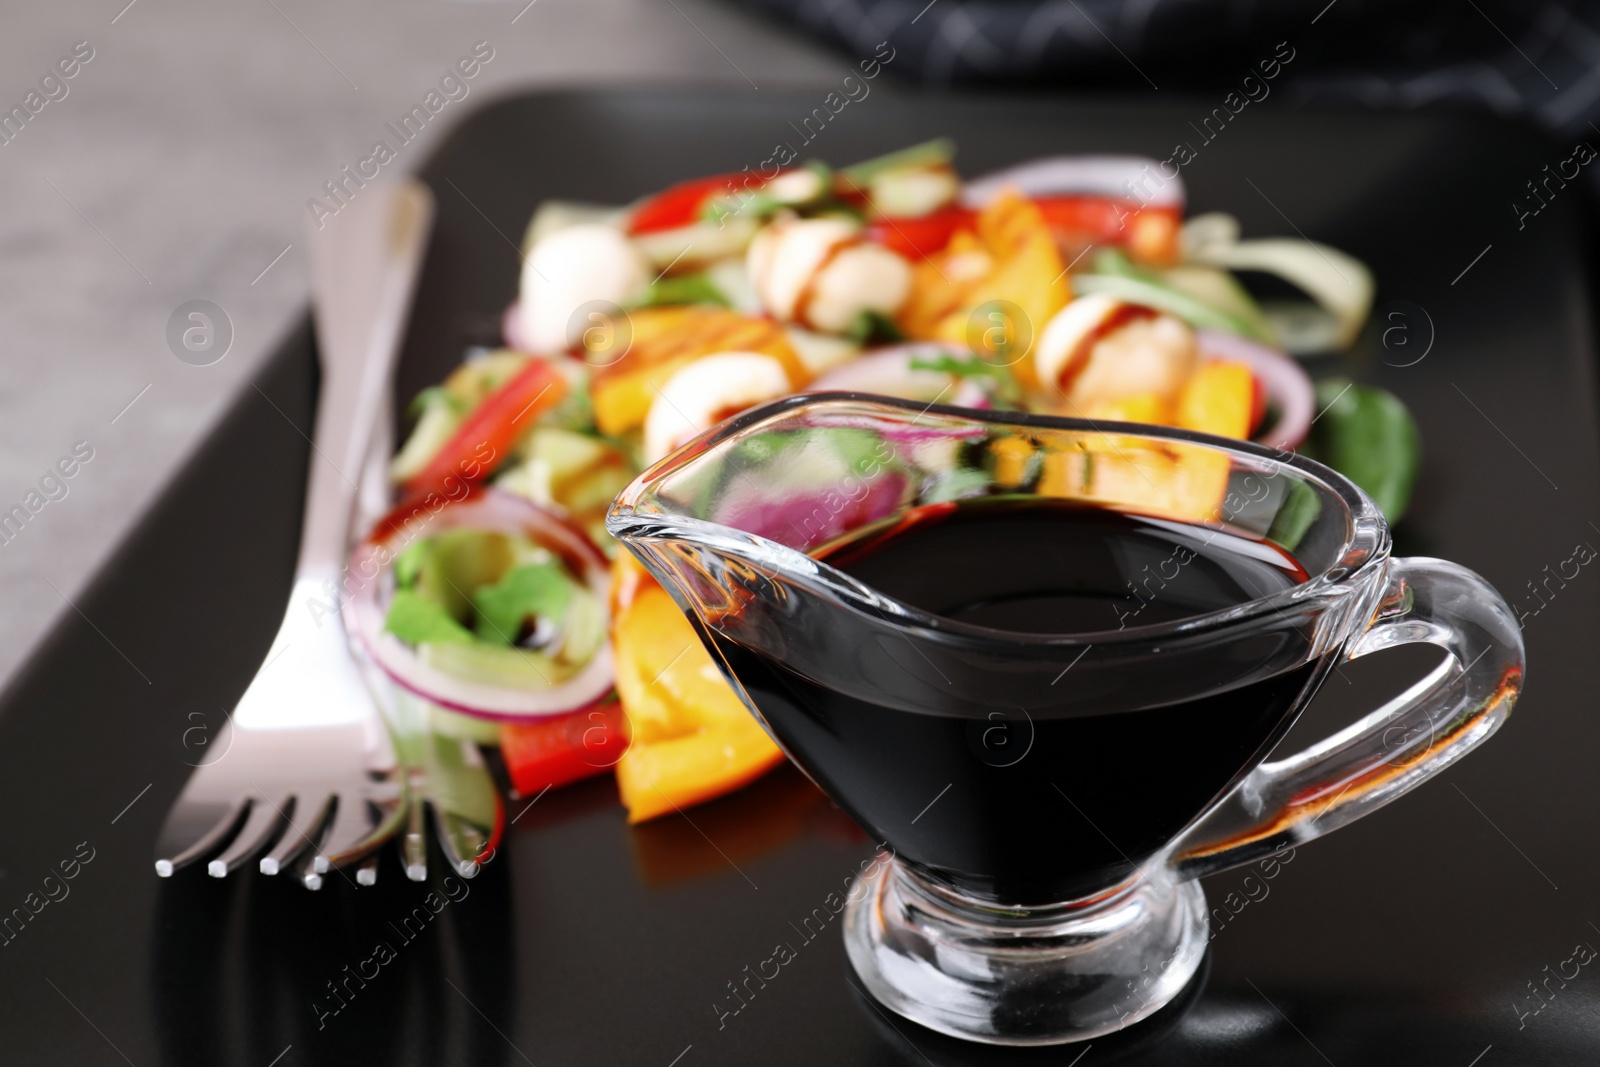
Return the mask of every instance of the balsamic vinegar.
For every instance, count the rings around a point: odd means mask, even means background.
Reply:
[[[1308,655],[1284,673],[1177,703],[1112,714],[1015,716],[1015,721],[989,721],[892,709],[838,693],[717,632],[707,634],[784,745],[875,839],[891,841],[899,856],[962,891],[1007,904],[1038,905],[1073,900],[1117,883],[1241,778],[1264,746],[1283,734],[1303,692],[1323,665]],[[828,563],[892,598],[946,619],[1014,634],[1093,634],[1174,621],[1244,603],[1307,580],[1301,565],[1276,546],[1203,526],[1186,526],[1067,501],[1034,499],[920,507],[887,529],[872,530],[819,552]],[[1012,707],[1001,676],[996,682],[995,707]],[[940,670],[938,646],[925,648],[931,669]],[[1127,686],[1140,685],[1138,670],[1130,667]]]

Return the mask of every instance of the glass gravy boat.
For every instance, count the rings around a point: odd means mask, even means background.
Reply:
[[[843,924],[849,956],[869,992],[892,1009],[936,1031],[985,1042],[1028,1046],[1088,1039],[1144,1018],[1174,998],[1198,970],[1208,939],[1202,875],[1270,857],[1352,821],[1419,784],[1486,739],[1511,712],[1524,672],[1520,631],[1501,596],[1473,572],[1436,558],[1391,559],[1389,530],[1375,505],[1347,478],[1296,455],[1173,429],[938,407],[837,392],[790,397],[752,410],[702,435],[645,472],[616,499],[606,524],[684,609],[736,691],[792,759],[880,843],[884,854],[853,886]],[[1161,521],[1179,537],[1218,537],[1293,554],[1308,580],[1222,610],[1141,626],[1137,588],[1103,631],[1059,634],[998,630],[933,614],[889,597],[818,558],[833,543],[942,502],[1053,497]],[[1444,662],[1405,693],[1307,751],[1279,756],[1272,750],[1331,669],[1344,660],[1413,641],[1444,648]],[[1172,561],[1152,558],[1141,573],[1160,583]],[[960,582],[961,559],[949,560],[949,581]]]

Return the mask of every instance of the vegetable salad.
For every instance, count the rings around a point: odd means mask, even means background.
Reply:
[[[603,532],[609,502],[639,471],[731,415],[799,390],[853,390],[963,406],[1011,408],[1084,418],[1177,426],[1286,449],[1306,447],[1360,481],[1396,519],[1415,473],[1415,425],[1393,396],[1343,382],[1321,396],[1292,355],[1339,349],[1358,335],[1374,288],[1365,266],[1336,250],[1304,241],[1244,240],[1229,216],[1185,217],[1181,179],[1151,180],[1152,161],[1127,157],[1055,157],[964,182],[942,139],[836,170],[817,162],[767,175],[746,171],[683,182],[623,208],[550,201],[528,225],[518,299],[504,314],[504,348],[472,351],[446,380],[415,398],[409,435],[389,467],[398,505],[358,548],[384,563],[352,613],[359,638],[394,681],[501,750],[517,791],[527,795],[597,773],[613,773],[632,822],[671,812],[739,787],[771,768],[782,754],[728,686],[673,600]],[[1306,296],[1292,303],[1258,303],[1233,271],[1274,273]]]

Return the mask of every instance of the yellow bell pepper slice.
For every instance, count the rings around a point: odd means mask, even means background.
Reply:
[[[984,342],[974,346],[984,358],[1003,358],[1026,389],[1037,385],[1031,358],[1033,345],[1052,317],[1068,303],[1072,290],[1053,232],[1038,206],[1011,189],[1002,193],[981,211],[976,221],[978,238],[993,260],[992,270],[967,290],[960,306],[945,316],[936,331],[939,338],[958,343],[972,343],[975,338],[987,338],[991,326],[1004,326],[1007,344],[1021,347],[1021,351],[990,352],[981,349],[992,347]],[[993,323],[973,322],[981,307],[998,301],[1012,306]]]
[[[633,743],[616,765],[617,784],[631,823],[639,823],[710,800],[751,783],[783,760],[782,753],[753,721],[748,729],[721,729],[648,744]]]
[[[694,629],[665,591],[651,581],[637,584],[614,618],[613,635],[617,689],[629,721],[633,742],[616,765],[617,784],[630,822],[637,823],[716,797],[747,784],[780,762],[784,756],[724,679]]]
[[[1103,399],[1090,404],[1083,417],[1097,421],[1116,421],[1160,425],[1167,425],[1170,416],[1165,401],[1159,393],[1145,392],[1113,399]]]
[[[1245,440],[1251,432],[1255,403],[1255,383],[1252,371],[1244,364],[1225,361],[1210,361],[1198,367],[1183,388],[1175,404],[1174,424],[1187,429]]]
[[[695,305],[638,309],[629,313],[628,323],[631,334],[624,355],[595,369],[590,390],[596,423],[602,433],[615,436],[642,426],[659,391],[682,366],[705,355],[729,351],[755,352],[775,357],[788,372],[791,386],[798,389],[808,380],[808,372],[779,325],[769,320],[743,315],[723,308]]]

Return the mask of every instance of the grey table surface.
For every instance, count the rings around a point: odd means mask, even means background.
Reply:
[[[12,676],[157,493],[239,394],[306,306],[309,279],[303,249],[311,199],[342,167],[367,156],[389,123],[419,104],[455,62],[485,41],[493,56],[398,155],[398,168],[416,169],[453,124],[487,99],[529,88],[691,83],[733,93],[835,83],[850,62],[716,0],[341,0],[240,0],[218,5],[186,0],[68,0],[0,9],[0,115],[20,106],[35,114],[0,147],[0,511],[37,507],[21,530],[0,532],[0,685]],[[207,367],[185,363],[169,348],[166,325],[176,308],[191,300],[210,300],[225,310],[234,334],[227,355]],[[93,456],[68,479],[44,477],[75,449]],[[76,49],[82,57],[71,78],[39,82]]]

